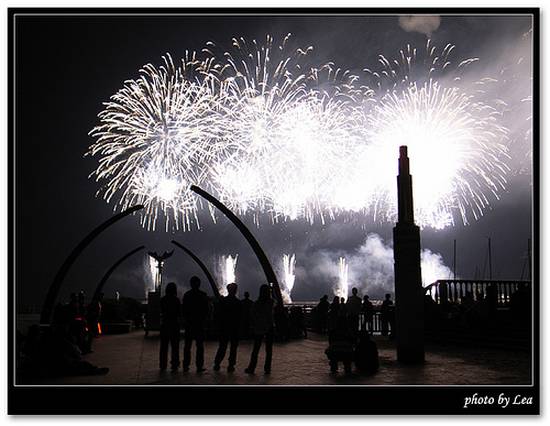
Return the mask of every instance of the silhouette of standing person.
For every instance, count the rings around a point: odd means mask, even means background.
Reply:
[[[363,316],[362,325],[362,331],[368,331],[371,335],[373,332],[373,327],[374,307],[372,303],[369,299],[368,295],[363,296],[362,312]]]
[[[87,309],[87,319],[91,334],[95,337],[101,334],[100,322],[102,307],[102,302],[104,297],[104,293],[99,293],[98,297],[93,299],[90,303]]]
[[[257,364],[259,351],[262,343],[265,337],[265,355],[264,372],[267,374],[271,373],[273,337],[273,315],[274,303],[271,294],[270,286],[265,284],[260,287],[259,298],[253,305],[251,311],[252,329],[254,336],[254,343],[249,365],[244,371],[249,374],[254,374],[255,369]]]
[[[236,363],[242,313],[242,302],[236,296],[238,286],[234,282],[227,285],[228,295],[220,300],[218,307],[219,331],[219,344],[214,363],[214,370],[219,371],[221,363],[225,356],[228,344],[230,342],[230,352],[228,362],[228,372],[234,372]]]
[[[337,320],[340,315],[341,315],[340,310],[340,299],[337,295],[333,298],[333,302],[330,305],[330,307],[328,315],[328,330],[330,331],[336,328]]]
[[[160,304],[161,323],[160,330],[160,347],[159,364],[160,370],[166,370],[167,366],[168,346],[171,345],[171,370],[176,371],[179,367],[179,352],[180,330],[180,317],[181,305],[177,295],[177,288],[175,283],[171,282],[166,285],[165,294],[161,299]]]
[[[246,339],[250,338],[251,332],[251,311],[253,302],[250,298],[249,292],[244,292],[244,298],[242,301],[242,337]]]
[[[381,310],[382,335],[387,336],[388,334],[390,322],[392,322],[393,306],[393,302],[390,294],[386,294],[385,299],[382,303]],[[392,332],[393,334],[393,329]]]
[[[352,290],[352,295],[348,299],[346,304],[346,308],[348,317],[350,330],[354,333],[358,332],[359,324],[359,317],[361,312],[362,302],[361,298],[358,295],[358,290],[354,287]]]
[[[182,301],[182,310],[185,330],[184,341],[183,368],[185,372],[189,371],[191,359],[191,348],[194,339],[196,346],[196,362],[197,372],[205,371],[204,366],[204,348],[205,326],[209,310],[207,294],[199,289],[201,281],[198,277],[194,276],[190,280],[191,289],[184,294]]]
[[[322,333],[326,332],[328,323],[328,315],[330,307],[330,303],[328,301],[328,295],[323,295],[316,307],[316,311],[318,322],[319,331]]]

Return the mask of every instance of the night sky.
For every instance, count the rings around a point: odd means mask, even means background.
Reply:
[[[18,16],[16,28],[17,125],[16,129],[17,239],[17,306],[41,304],[50,283],[64,259],[85,234],[112,215],[113,206],[94,196],[100,185],[87,177],[96,167],[97,159],[83,156],[93,139],[87,134],[97,123],[102,104],[130,78],[137,78],[140,67],[149,62],[159,65],[161,56],[168,52],[174,57],[182,56],[185,50],[200,50],[209,39],[228,46],[233,36],[262,39],[269,33],[279,39],[288,33],[305,46],[314,45],[314,58],[320,62],[332,60],[343,68],[358,72],[376,61],[379,54],[393,55],[408,43],[424,46],[426,34],[403,31],[396,16],[323,17],[319,16],[224,16],[156,16]],[[478,222],[439,231],[423,230],[421,234],[423,248],[442,255],[445,265],[452,267],[454,238],[458,247],[457,274],[464,278],[473,278],[476,266],[482,270],[486,261],[487,237],[491,237],[493,245],[493,278],[520,279],[531,229],[531,180],[529,160],[520,155],[515,164],[519,166],[509,176],[507,189]],[[64,301],[70,292],[84,289],[90,295],[103,274],[119,256],[144,243],[149,250],[163,251],[172,249],[171,238],[188,245],[212,267],[216,255],[238,253],[237,278],[241,291],[250,290],[254,299],[264,276],[252,252],[236,229],[222,216],[216,225],[205,216],[201,231],[166,233],[163,229],[153,232],[142,229],[137,217],[129,217],[112,227],[89,246],[70,271],[60,295]],[[283,253],[297,253],[297,276],[293,300],[316,300],[324,293],[329,293],[333,277],[327,276],[318,264],[321,255],[337,259],[338,255],[356,253],[369,232],[378,234],[386,244],[391,244],[392,224],[371,224],[359,217],[310,226],[301,220],[274,225],[265,221],[259,229],[246,220],[276,267]],[[476,17],[442,16],[439,28],[430,36],[435,44],[442,46],[449,42],[456,44],[456,57],[478,56],[487,70],[514,51],[517,40],[531,28],[531,18],[526,16]],[[140,255],[122,264],[105,287],[106,297],[112,297],[116,289],[126,296],[142,297],[144,293],[144,257]],[[166,276],[184,289],[191,274],[204,275],[183,252],[177,250],[166,266]]]

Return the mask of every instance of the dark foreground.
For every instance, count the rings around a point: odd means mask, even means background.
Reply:
[[[350,385],[472,385],[476,384],[491,385],[507,385],[530,384],[530,355],[526,352],[491,349],[427,346],[426,363],[422,366],[404,366],[396,362],[394,345],[385,338],[376,337],[380,358],[380,371],[373,376],[345,375],[342,368],[337,374],[330,374],[324,350],[327,345],[325,336],[311,334],[307,339],[275,344],[272,374],[266,377],[260,367],[252,377],[244,373],[251,350],[251,343],[247,341],[240,343],[236,372],[230,374],[226,370],[226,360],[222,365],[222,369],[218,372],[211,370],[217,343],[209,340],[205,345],[205,364],[207,371],[197,374],[194,368],[184,374],[180,369],[176,374],[170,371],[162,372],[158,371],[158,354],[159,344],[158,335],[152,334],[146,339],[142,330],[127,334],[103,336],[94,342],[94,353],[85,356],[86,360],[100,367],[110,367],[108,375],[53,378],[20,378],[17,384],[94,385]],[[261,367],[263,358],[261,353],[259,363]]]

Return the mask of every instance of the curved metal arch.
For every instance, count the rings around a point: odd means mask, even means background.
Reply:
[[[203,272],[206,276],[211,286],[213,292],[216,298],[218,299],[221,297],[218,289],[217,284],[214,278],[204,263],[189,249],[173,239],[171,242],[190,256],[199,266]]]
[[[111,266],[104,275],[96,288],[96,289],[92,298],[92,301],[97,301],[102,291],[105,284],[117,267],[127,259],[133,255],[139,252],[146,247],[142,245],[130,251],[124,255]]]
[[[52,315],[53,307],[62,284],[70,268],[86,247],[100,234],[106,229],[123,218],[143,208],[143,205],[136,205],[121,212],[110,218],[94,229],[76,246],[65,260],[57,272],[45,298],[41,314],[40,322],[43,324],[48,324]]]
[[[238,229],[245,238],[253,250],[261,265],[268,283],[272,283],[275,294],[279,306],[283,306],[283,300],[281,290],[275,273],[265,253],[256,239],[251,232],[237,216],[219,200],[198,186],[192,185],[190,189],[208,201],[221,211]]]

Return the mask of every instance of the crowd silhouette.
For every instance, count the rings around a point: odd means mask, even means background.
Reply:
[[[229,356],[227,360],[227,373],[235,372],[240,340],[251,338],[253,343],[248,365],[244,371],[248,374],[255,374],[262,345],[265,351],[263,370],[264,374],[271,374],[273,355],[273,345],[275,338],[284,341],[292,337],[307,337],[307,332],[303,309],[299,306],[292,306],[289,311],[283,306],[278,306],[272,295],[271,287],[265,284],[260,286],[258,300],[252,301],[249,293],[245,291],[243,301],[237,297],[238,287],[237,283],[227,284],[227,296],[218,299],[214,306],[214,322],[217,332],[218,344],[214,359],[213,371],[220,371],[229,347]],[[359,297],[357,288],[353,288],[351,297],[343,303],[339,297],[335,297],[332,304],[328,304],[328,296],[323,296],[315,310],[322,333],[328,333],[328,347],[325,352],[329,360],[329,365],[332,372],[338,371],[338,362],[343,362],[345,372],[350,374],[354,361],[358,371],[370,374],[378,370],[378,356],[376,344],[370,339],[373,329],[368,315],[373,316],[374,309],[367,295],[363,300]],[[164,296],[161,300],[161,338],[159,364],[161,370],[166,370],[168,362],[168,346],[171,345],[171,366],[173,371],[179,369],[179,336],[182,327],[184,331],[183,371],[188,372],[191,362],[191,348],[194,341],[196,346],[195,360],[196,370],[199,374],[205,371],[204,360],[204,343],[210,307],[206,293],[200,290],[200,279],[195,276],[190,279],[191,289],[183,295],[180,309],[176,285],[172,283],[167,284]]]
[[[314,316],[318,331],[322,333],[328,332],[328,346],[325,353],[329,361],[330,371],[335,374],[338,370],[339,362],[343,364],[344,372],[348,374],[352,372],[352,367],[354,363],[359,373],[372,374],[378,370],[378,350],[376,344],[370,337],[374,332],[372,320],[374,313],[374,308],[367,294],[361,299],[356,288],[352,288],[352,293],[348,300],[335,296],[329,305],[327,294],[322,297],[314,310]]]
[[[238,296],[238,286],[235,282],[227,285],[227,296],[212,300],[201,289],[201,280],[194,275],[190,280],[190,289],[180,298],[176,284],[171,282],[166,285],[160,303],[160,332],[159,367],[162,372],[168,368],[168,360],[172,370],[177,371],[180,367],[187,373],[193,361],[198,373],[205,372],[205,340],[216,336],[217,344],[212,369],[217,372],[224,366],[229,374],[236,370],[240,341],[251,340],[252,348],[244,373],[255,374],[262,345],[265,353],[263,368],[264,375],[272,371],[274,341],[286,341],[292,338],[306,338],[308,329],[328,337],[328,346],[325,351],[331,373],[336,372],[341,364],[345,373],[351,373],[353,364],[358,372],[370,375],[378,370],[378,349],[372,335],[376,333],[391,339],[395,337],[395,306],[390,294],[386,294],[383,301],[375,306],[367,294],[361,297],[357,288],[352,288],[348,300],[335,296],[330,304],[328,295],[323,295],[313,309],[296,304],[290,306],[280,306],[272,294],[273,289],[268,285],[260,286],[257,299],[253,301],[248,292],[244,292],[242,301]],[[103,301],[103,294],[97,295],[87,304],[84,290],[70,295],[68,304],[59,303],[54,310],[53,319],[49,327],[31,326],[26,336],[18,332],[17,344],[18,358],[18,370],[34,375],[90,375],[107,374],[109,368],[95,366],[83,359],[83,355],[93,352],[93,340],[102,333],[100,320],[111,304],[120,305],[123,299]],[[484,327],[491,332],[498,316],[500,323],[507,318],[520,328],[529,328],[531,315],[531,292],[527,285],[520,285],[510,296],[509,310],[498,310],[496,286],[490,284],[484,293],[467,291],[457,300],[450,301],[445,298],[445,287],[440,288],[440,304],[427,293],[424,300],[426,330],[476,330],[481,333]],[[182,361],[180,357],[181,335],[183,339]],[[136,319],[136,313],[131,309],[127,314]]]
[[[85,301],[85,294],[82,290],[79,294],[72,293],[68,304],[58,304],[55,309],[51,326],[42,331],[38,325],[31,326],[26,337],[19,336],[20,348],[18,362],[18,369],[30,375],[37,376],[92,375],[100,375],[109,373],[109,368],[95,366],[81,357],[92,352],[92,339],[101,332],[99,322],[102,306],[102,294],[87,305]]]

